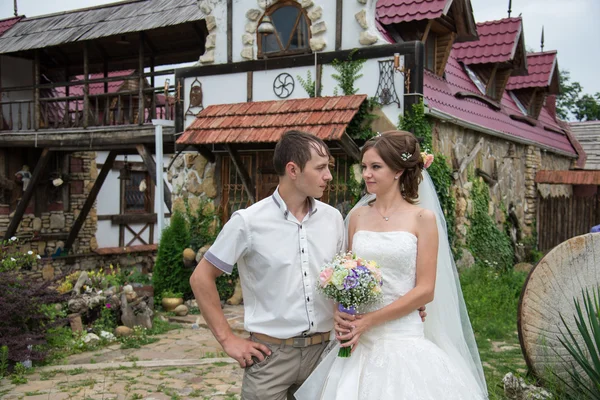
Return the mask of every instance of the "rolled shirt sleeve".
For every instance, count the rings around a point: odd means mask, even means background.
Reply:
[[[238,261],[248,250],[250,246],[249,233],[244,219],[239,211],[233,214],[229,221],[225,224],[214,243],[203,257],[213,265],[227,274],[231,274],[234,266]]]

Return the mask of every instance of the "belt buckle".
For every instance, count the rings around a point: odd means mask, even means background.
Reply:
[[[299,348],[306,347],[310,345],[311,341],[311,337],[294,337],[293,340],[292,347]]]

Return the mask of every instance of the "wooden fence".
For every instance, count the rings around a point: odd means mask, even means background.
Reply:
[[[539,250],[546,252],[564,241],[576,236],[589,233],[593,226],[600,224],[600,196],[597,194],[587,197],[549,197],[545,198],[539,197],[538,218],[538,246]]]

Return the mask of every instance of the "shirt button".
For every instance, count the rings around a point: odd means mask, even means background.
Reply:
[[[310,299],[311,298],[307,297],[307,301],[310,301]]]
[[[302,249],[302,253],[304,253],[304,249]]]
[[[311,326],[314,326],[314,322],[311,322]]]

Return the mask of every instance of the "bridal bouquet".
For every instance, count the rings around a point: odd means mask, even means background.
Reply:
[[[383,283],[380,269],[376,262],[362,259],[358,257],[353,252],[338,254],[331,262],[324,265],[319,277],[319,289],[324,295],[338,303],[338,309],[342,312],[354,315],[358,309],[363,307],[368,304],[380,299],[382,292],[381,287]],[[338,357],[350,357],[351,347],[344,347],[339,350]]]

